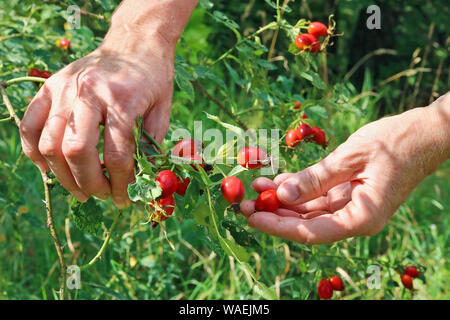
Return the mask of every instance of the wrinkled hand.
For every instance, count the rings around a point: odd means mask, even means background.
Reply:
[[[277,176],[273,181],[266,178],[257,178],[251,186],[258,192],[275,188],[282,205],[275,213],[265,212],[254,212],[255,205],[253,200],[244,201],[241,205],[241,212],[247,217],[250,226],[272,235],[307,244],[329,243],[350,237],[373,235],[381,231],[391,217],[420,181],[435,170],[450,157],[450,135],[448,131],[450,120],[450,97],[448,94],[438,100],[431,107],[414,109],[400,115],[382,119],[366,125],[353,134],[349,139],[319,163],[297,173],[284,173]]]
[[[23,149],[26,155],[43,171],[51,169],[60,183],[74,196],[80,201],[86,201],[91,194],[103,200],[112,195],[113,200],[120,209],[130,205],[126,186],[133,180],[134,154],[135,146],[132,128],[139,114],[144,117],[144,127],[158,142],[162,141],[168,130],[173,86],[173,48],[163,49],[160,41],[151,54],[132,50],[134,46],[123,39],[110,45],[107,40],[96,50],[87,56],[72,63],[48,79],[29,105],[20,127]],[[104,138],[103,153],[104,162],[109,175],[109,179],[103,174],[97,149],[101,133],[100,125],[104,125],[103,134]]]

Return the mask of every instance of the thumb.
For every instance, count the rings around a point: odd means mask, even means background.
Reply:
[[[279,199],[283,204],[288,205],[299,204],[321,197],[332,188],[344,182],[350,181],[354,178],[354,174],[359,170],[361,166],[358,160],[348,156],[343,157],[338,154],[336,150],[320,162],[293,175],[280,184],[277,190],[277,195]]]

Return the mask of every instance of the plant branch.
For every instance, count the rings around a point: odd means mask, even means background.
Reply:
[[[2,82],[0,85],[0,92],[4,103],[10,115],[10,118],[15,120],[14,121],[18,128],[20,125],[20,120],[15,111],[7,95],[6,91],[6,87]]]
[[[116,227],[119,220],[119,218],[122,214],[120,210],[119,212],[114,219],[109,231],[107,231],[107,235],[105,239],[103,244],[100,249],[91,261],[85,265],[80,267],[80,271],[86,270],[87,269],[94,265],[96,261],[100,259],[105,250],[108,245],[112,235]]]
[[[9,80],[5,82],[5,86],[7,86],[18,83],[23,82],[31,81],[34,82],[39,82],[43,83],[47,80],[45,79],[46,78],[25,76],[26,77],[20,77],[12,79]]]
[[[60,285],[59,296],[60,300],[64,300],[65,285],[66,277],[66,271],[67,269],[63,254],[63,250],[58,237],[55,226],[53,218],[50,189],[48,183],[49,178],[46,172],[41,173],[44,186],[45,199],[44,202],[46,206],[47,224],[48,229],[49,229],[55,245],[58,257],[60,268]]]
[[[198,88],[203,94],[206,97],[213,102],[223,111],[230,117],[239,125],[244,129],[247,131],[249,129],[247,125],[240,120],[227,108],[218,100],[209,93],[206,88],[197,81],[198,82],[194,82],[194,86]]]
[[[80,9],[80,13],[81,15],[91,17],[109,22],[107,18],[103,15],[100,15],[89,12],[85,10]],[[67,9],[70,6],[62,2],[53,0],[43,0],[43,2],[44,2],[57,5],[63,7]]]

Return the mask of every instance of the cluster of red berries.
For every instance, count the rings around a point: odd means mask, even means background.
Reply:
[[[404,287],[410,290],[413,290],[413,278],[415,278],[419,277],[420,274],[416,267],[412,266],[407,266],[409,267],[406,267],[403,273],[402,275],[401,273],[401,281]]]
[[[48,78],[52,75],[50,72],[43,70],[41,70],[33,68],[28,72],[28,76],[33,77],[38,77],[47,79]]]
[[[288,147],[292,148],[298,145],[301,141],[307,142],[311,141],[318,145],[326,147],[326,137],[325,133],[321,128],[317,127],[311,128],[307,123],[303,123],[296,129],[292,129],[287,132],[286,137],[286,143]]]
[[[313,22],[309,24],[308,29],[307,28],[308,33],[300,34],[295,38],[295,44],[299,50],[304,51],[315,53],[321,49],[321,43],[317,38],[327,35],[328,31],[327,26],[320,22]]]
[[[334,290],[335,291],[343,291],[345,287],[343,281],[340,277],[336,276],[332,276],[328,279],[324,279],[326,278],[321,279],[319,283],[318,284],[318,294],[320,298],[325,300],[330,299],[332,298]]]

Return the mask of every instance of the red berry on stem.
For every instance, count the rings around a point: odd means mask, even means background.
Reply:
[[[30,69],[30,70],[28,74],[28,76],[33,77],[41,77],[41,71],[37,69],[34,68]]]
[[[308,117],[305,112],[302,116],[302,119],[308,119]]]
[[[174,210],[175,206],[175,201],[172,195],[169,196],[164,198],[163,198],[158,201],[158,207],[160,208],[157,208],[156,217],[153,218],[159,217],[159,220],[162,221],[166,220],[169,218],[166,216],[171,216]],[[150,205],[154,208],[156,208],[155,201],[152,201],[152,205]],[[164,214],[162,211],[160,210],[164,210]]]
[[[42,71],[40,77],[45,78],[46,78],[46,79],[51,77],[52,75],[50,72],[46,71]]]
[[[159,172],[156,180],[158,181],[158,185],[161,187],[162,191],[162,197],[166,197],[171,195],[176,191],[178,182],[176,176],[172,171],[168,170],[164,170],[160,172]]]
[[[290,129],[286,135],[286,143],[288,147],[293,147],[297,146],[300,141],[300,140],[298,136],[298,131],[295,129]]]
[[[318,294],[321,299],[325,299],[326,300],[330,299],[333,295],[333,289],[332,285],[330,281],[324,278],[322,279],[321,279],[318,285]]]
[[[413,290],[413,279],[410,275],[406,274],[403,274],[401,277],[401,281],[405,288],[410,289],[408,290]]]
[[[295,44],[299,50],[307,50],[311,44],[312,43],[311,38],[307,35],[309,34],[300,34],[296,36],[295,40]]]
[[[267,154],[262,150],[256,147],[247,147],[242,149],[238,152],[237,159],[238,164],[239,164],[244,167],[249,169],[253,169],[261,167],[267,159]]]
[[[419,277],[419,272],[416,267],[412,266],[408,266],[405,270],[405,274],[406,274],[413,278]]]
[[[177,182],[177,187],[175,192],[180,195],[183,196],[184,196],[188,187],[190,183],[190,178],[188,177],[186,178],[181,179],[183,180],[178,179]]]
[[[182,157],[191,155],[195,155],[199,153],[201,149],[202,145],[199,141],[191,139],[182,139],[174,146],[172,150],[172,154],[173,156]]]
[[[302,141],[303,140],[314,135],[314,133],[310,126],[308,124],[304,123],[303,123],[298,127],[297,131],[298,139]]]
[[[59,40],[59,45],[64,49],[68,49],[70,46],[70,41],[68,39],[64,38],[63,38]]]
[[[301,107],[301,102],[297,100],[294,100],[294,109],[300,109]]]
[[[321,46],[320,43],[320,41],[313,35],[309,34],[305,34],[305,37],[309,39],[310,40],[310,44],[307,50],[313,53],[319,51]]]
[[[327,33],[328,29],[326,25],[320,22],[313,22],[309,24],[308,29],[308,33],[316,37],[321,37],[327,35]]]
[[[329,280],[331,284],[333,289],[337,291],[341,291],[344,290],[344,284],[341,278],[337,276],[331,276]]]
[[[280,206],[280,202],[278,199],[276,190],[266,190],[259,195],[255,203],[255,207],[257,211],[263,211],[272,212],[276,211],[279,207]]]
[[[233,204],[241,202],[245,195],[245,190],[243,185],[241,181],[237,178],[233,176],[229,176],[231,177],[226,177],[223,181],[221,185],[221,191],[223,196],[229,204]]]
[[[313,127],[312,130],[314,134],[313,139],[312,137],[313,142],[317,144],[318,145],[322,145],[322,146],[326,144],[326,136],[324,131],[318,127]]]

